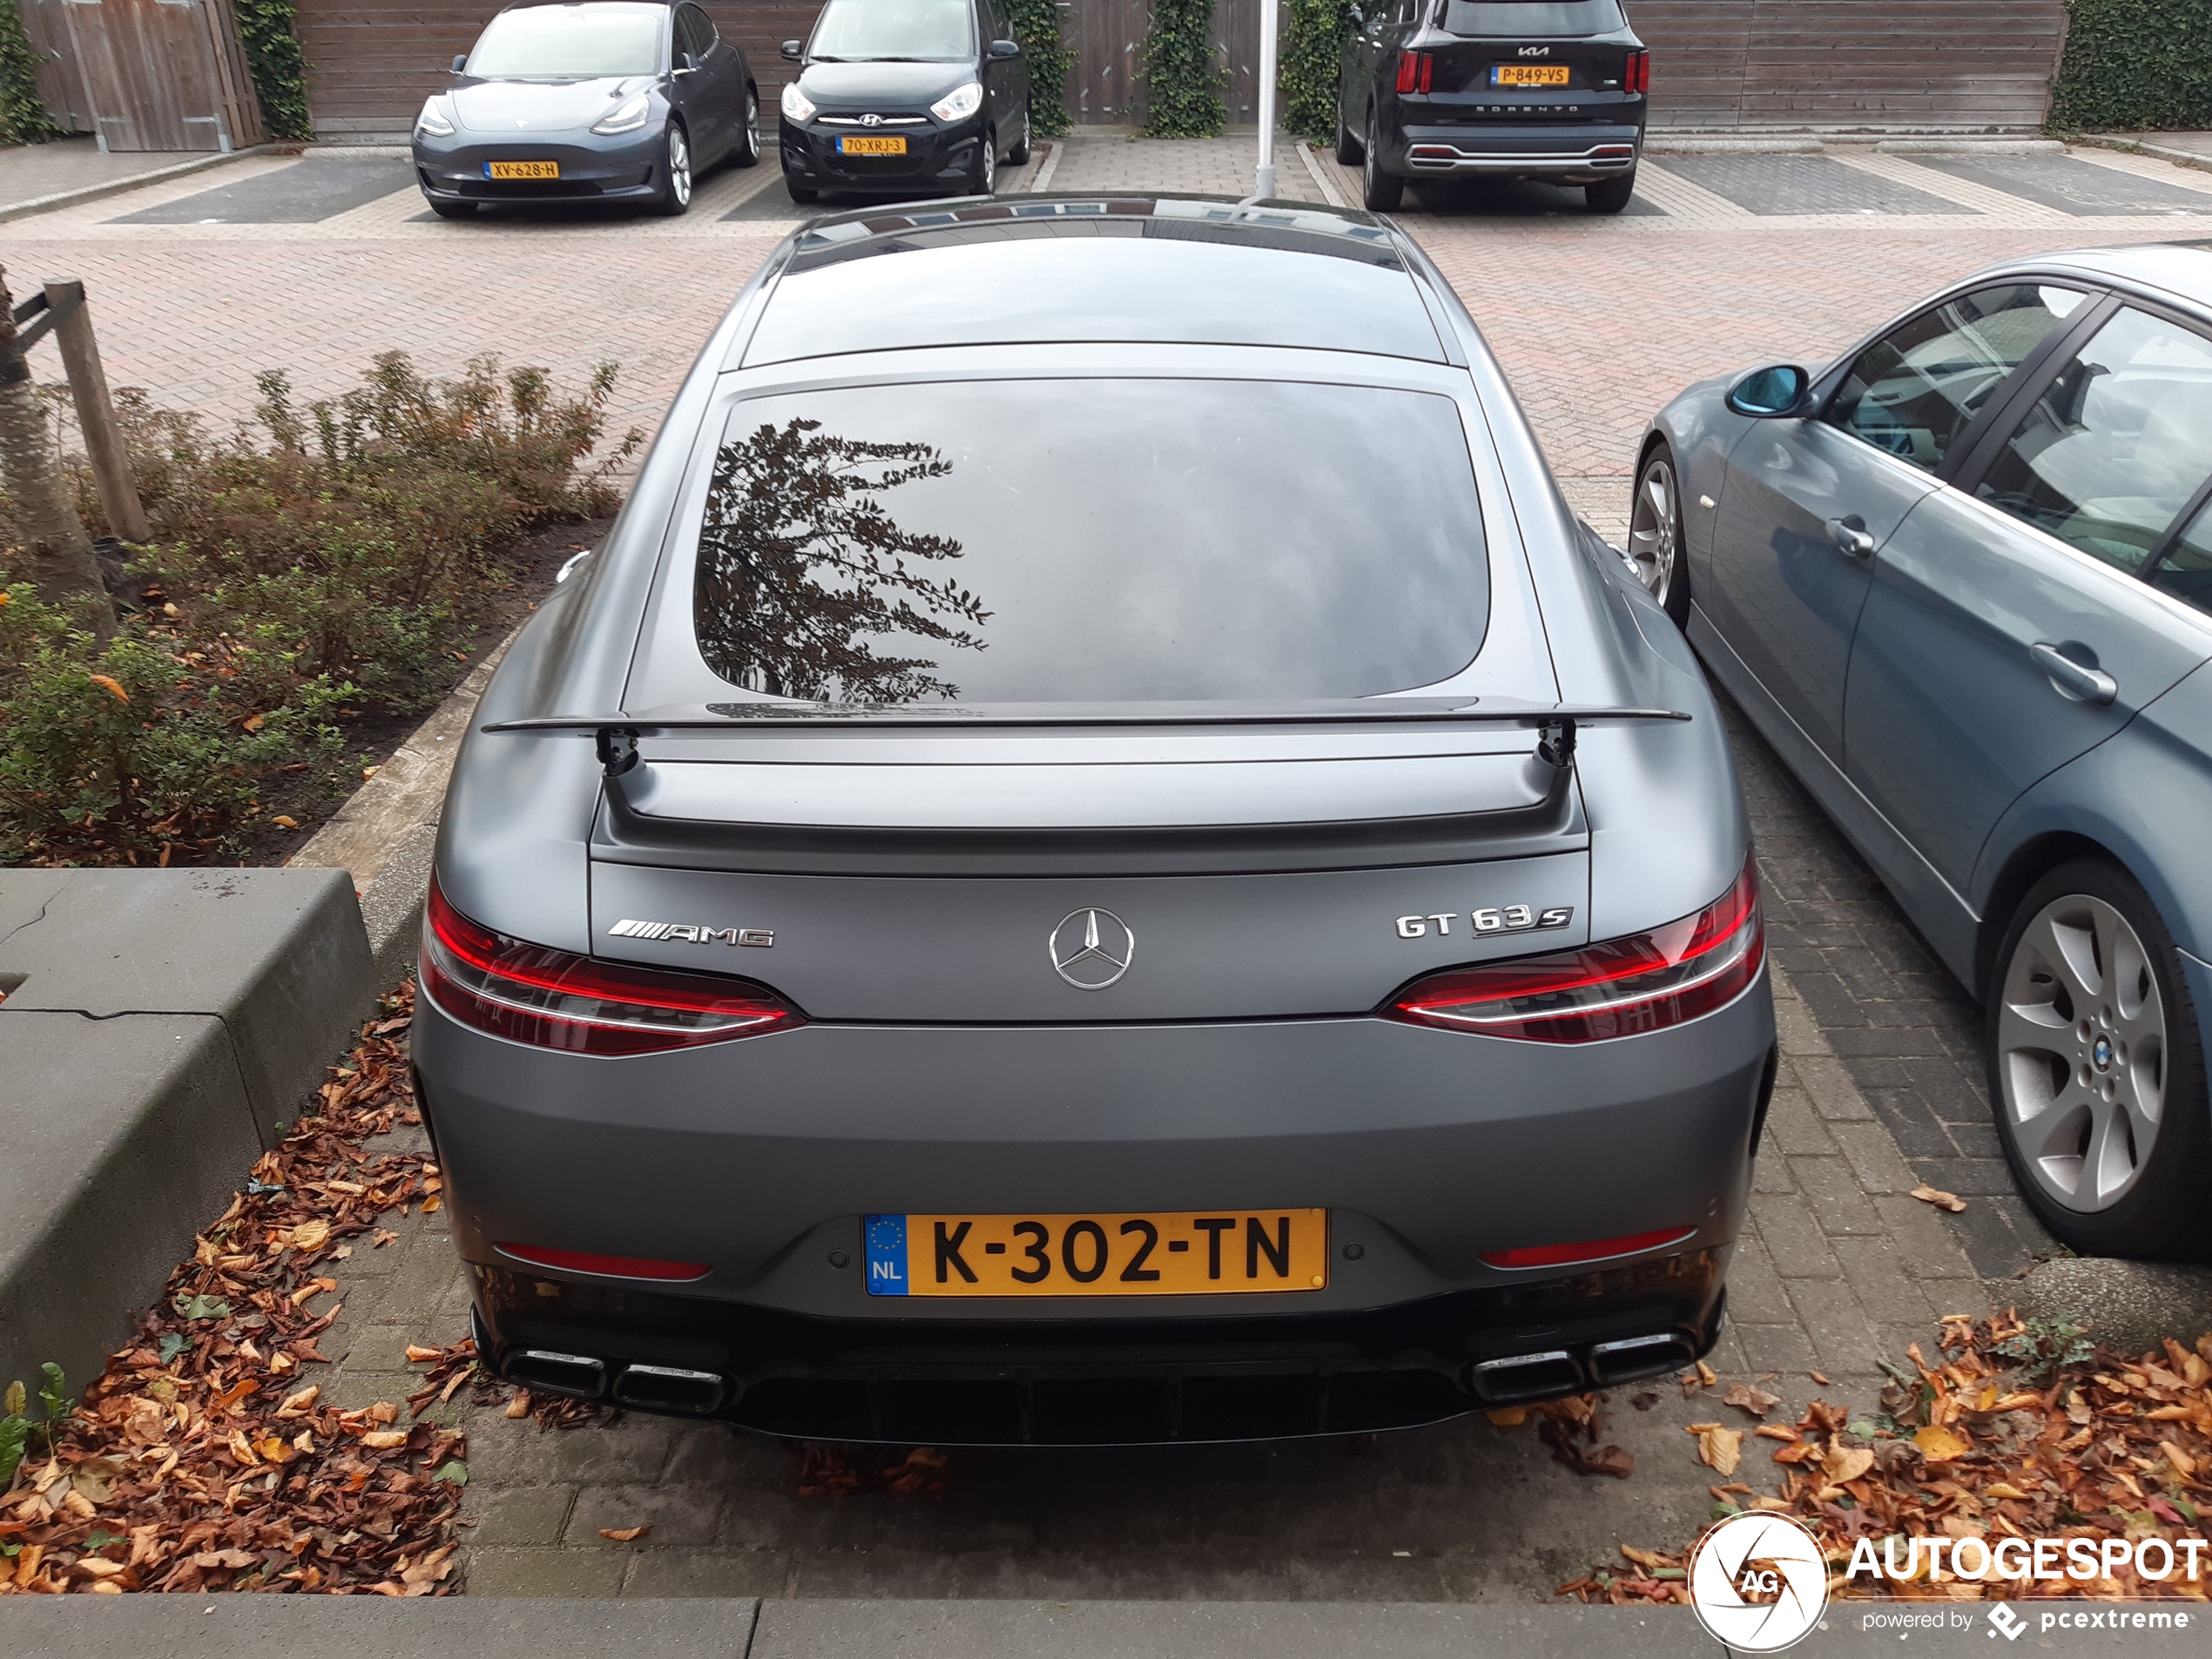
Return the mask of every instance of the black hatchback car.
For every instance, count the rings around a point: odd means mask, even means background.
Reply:
[[[1619,212],[1630,200],[1646,124],[1651,57],[1615,0],[1371,0],[1341,57],[1336,155],[1345,165],[1363,165],[1364,204],[1371,212],[1395,210],[1406,182],[1476,177],[1529,179],[1583,187],[1592,212]]]
[[[1021,46],[993,0],[828,0],[807,43],[783,42],[782,56],[804,66],[781,95],[781,160],[791,196],[801,203],[839,191],[942,196],[994,192],[999,162],[1022,165],[1029,154],[1029,73]]]

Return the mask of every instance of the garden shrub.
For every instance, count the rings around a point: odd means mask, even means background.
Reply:
[[[1295,136],[1322,142],[1334,142],[1337,132],[1341,51],[1354,31],[1352,0],[1288,0],[1288,24],[1284,36],[1278,82],[1284,128]]]
[[[153,408],[143,392],[125,388],[114,401],[153,535],[124,571],[119,631],[104,645],[24,581],[7,584],[13,541],[4,496],[0,509],[0,863],[165,863],[233,858],[265,819],[261,796],[272,770],[341,772],[347,721],[427,707],[458,677],[456,643],[482,615],[490,593],[509,583],[500,550],[535,523],[605,513],[617,498],[610,472],[643,443],[633,430],[594,462],[616,370],[604,365],[577,394],[562,394],[545,372],[478,358],[450,381],[425,378],[403,354],[386,354],[343,395],[300,404],[284,374],[263,374],[253,421],[215,437],[196,415]],[[107,530],[91,469],[72,448],[64,456],[78,512],[96,536]],[[57,421],[68,435],[66,393],[54,392]]]
[[[1144,70],[1148,103],[1147,129],[1154,138],[1216,137],[1224,125],[1225,108],[1220,93],[1227,80],[1226,70],[1219,64],[1211,34],[1212,0],[1154,0],[1144,49]]]
[[[2212,128],[2212,0],[2067,0],[2070,29],[2054,91],[2050,124],[2060,131]]]

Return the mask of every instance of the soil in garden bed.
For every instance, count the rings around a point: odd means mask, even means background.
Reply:
[[[445,675],[418,706],[399,713],[364,713],[344,724],[347,765],[334,779],[328,766],[303,765],[300,770],[269,773],[261,786],[263,819],[247,836],[246,865],[280,866],[341,808],[364,780],[363,769],[381,765],[456,685],[530,614],[552,590],[558,570],[576,553],[599,546],[614,521],[609,516],[543,523],[494,557],[506,574],[505,584],[489,588],[469,631],[448,653]],[[278,816],[291,818],[299,827],[289,830],[268,821]]]

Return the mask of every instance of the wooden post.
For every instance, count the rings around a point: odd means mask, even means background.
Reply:
[[[57,320],[54,330],[71,389],[78,422],[111,530],[125,543],[142,543],[151,539],[151,528],[139,499],[113,409],[80,279],[53,279],[44,282],[44,297]]]

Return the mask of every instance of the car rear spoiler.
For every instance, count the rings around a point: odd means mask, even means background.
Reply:
[[[489,723],[478,729],[484,733],[591,736],[607,779],[617,779],[639,764],[637,741],[642,737],[678,733],[761,734],[818,733],[826,726],[861,726],[870,729],[991,730],[1088,727],[1306,727],[1380,724],[1510,725],[1539,732],[1536,757],[1561,775],[1571,768],[1580,727],[1689,722],[1689,712],[1661,709],[1576,705],[1440,704],[1436,699],[1353,700],[1305,705],[1167,704],[1140,705],[946,705],[910,707],[798,705],[779,702],[709,705],[695,712],[540,717]]]

